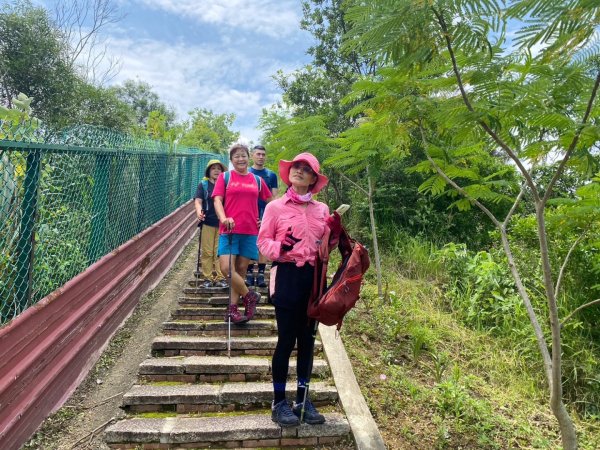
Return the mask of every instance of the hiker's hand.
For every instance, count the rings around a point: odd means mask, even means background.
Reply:
[[[281,247],[282,251],[291,251],[295,244],[302,240],[293,236],[291,227],[289,227],[286,234],[283,239]]]
[[[197,217],[199,222],[203,222],[205,219],[205,215],[204,211],[201,211],[201,212],[197,214]]]
[[[329,216],[326,220],[327,225],[331,231],[329,240],[329,244],[330,248],[337,246],[342,228],[341,221],[341,217],[337,211],[334,211],[333,215]]]
[[[334,235],[338,236],[341,232],[342,226],[341,221],[341,217],[336,210],[334,213],[326,219],[326,223],[329,228],[330,228],[332,235]]]
[[[235,224],[234,219],[230,217],[227,217],[223,220],[221,220],[221,224],[229,231],[232,231],[235,226]]]

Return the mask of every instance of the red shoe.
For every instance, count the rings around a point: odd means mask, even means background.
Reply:
[[[256,310],[256,306],[259,301],[261,296],[257,292],[250,291],[242,298],[245,309],[244,313],[248,320],[253,320]]]
[[[226,323],[231,316],[231,321],[234,323],[244,323],[248,321],[249,320],[246,316],[241,314],[238,309],[238,305],[229,305],[227,312],[227,314],[225,317],[225,321]]]

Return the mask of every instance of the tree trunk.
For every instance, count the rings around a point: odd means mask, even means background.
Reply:
[[[561,433],[561,438],[564,450],[577,450],[578,446],[576,429],[561,397],[555,398],[552,392],[551,399],[551,408],[558,422]]]
[[[565,450],[574,450],[578,448],[576,431],[573,423],[563,401],[562,376],[562,357],[561,326],[558,314],[558,309],[554,287],[549,256],[543,203],[536,202],[536,214],[540,252],[542,265],[544,284],[548,305],[552,339],[552,358],[551,373],[552,381],[550,385],[550,405],[553,412],[558,421],[561,432],[562,443]]]
[[[552,363],[551,356],[545,338],[544,334],[532,305],[529,295],[522,281],[520,274],[516,265],[514,259],[506,231],[504,228],[500,228],[500,232],[503,249],[507,258],[510,270],[518,292],[526,308],[530,322],[532,325],[540,353],[542,357],[546,379],[550,390],[553,382],[552,371]]]

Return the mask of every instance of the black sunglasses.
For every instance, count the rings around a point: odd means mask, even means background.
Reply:
[[[291,167],[296,170],[299,169],[308,174],[315,174],[315,173],[311,167],[309,165],[298,162],[294,162]]]

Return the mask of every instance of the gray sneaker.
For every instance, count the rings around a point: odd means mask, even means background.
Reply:
[[[323,424],[325,421],[325,417],[317,411],[315,407],[308,398],[305,403],[303,421],[308,424]],[[303,403],[298,403],[294,402],[293,407],[293,412],[299,419],[301,415]]]
[[[212,281],[208,280],[206,280],[200,285],[204,288],[209,288],[213,287],[213,285]]]
[[[283,400],[276,404],[272,404],[272,420],[282,427],[300,426],[300,421],[292,411],[289,404],[287,400]]]
[[[216,287],[221,288],[226,288],[228,287],[228,283],[224,280],[219,280],[214,283],[215,288]]]

